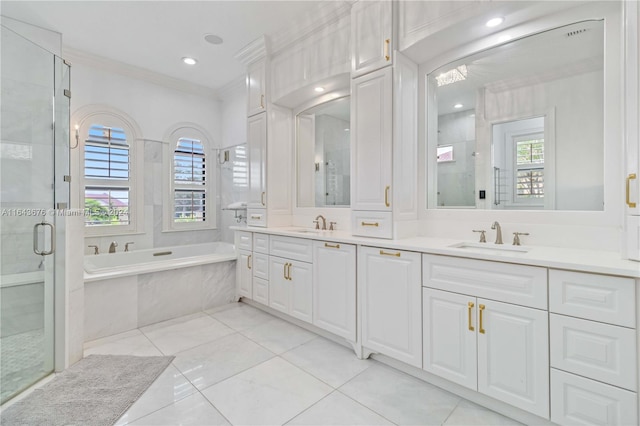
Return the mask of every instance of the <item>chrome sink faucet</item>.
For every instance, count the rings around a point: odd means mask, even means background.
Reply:
[[[116,241],[112,241],[109,247],[109,253],[116,253],[116,248],[118,245]]]
[[[492,230],[496,230],[496,237],[495,244],[503,244],[501,228],[500,223],[496,221],[492,224],[491,228]]]
[[[326,220],[324,216],[320,215],[318,215],[315,220],[314,222],[316,223],[316,229],[320,229],[319,226],[319,219],[323,220],[322,221],[322,230],[327,230],[326,224]]]

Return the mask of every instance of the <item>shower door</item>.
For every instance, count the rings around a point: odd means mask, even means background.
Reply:
[[[0,400],[4,402],[52,372],[54,368],[54,299],[56,278],[64,280],[64,264],[56,252],[56,247],[64,246],[64,219],[56,216],[56,207],[64,208],[58,190],[68,201],[68,186],[61,183],[68,172],[68,151],[69,101],[64,90],[69,84],[69,67],[51,53],[2,26],[1,32],[0,180]]]

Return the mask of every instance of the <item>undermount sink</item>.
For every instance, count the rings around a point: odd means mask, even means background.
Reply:
[[[293,232],[297,233],[306,234],[318,235],[328,231],[324,231],[317,229],[295,228],[291,228],[293,229],[288,229],[289,232]]]
[[[466,249],[466,250],[482,252],[517,253],[526,253],[530,251],[529,247],[522,246],[506,245],[502,245],[491,243],[462,242],[451,245],[448,247],[455,248]]]

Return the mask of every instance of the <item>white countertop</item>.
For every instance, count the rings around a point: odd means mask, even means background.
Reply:
[[[344,243],[433,254],[453,256],[485,260],[578,271],[640,278],[640,262],[621,259],[618,252],[524,245],[519,247],[529,250],[525,252],[508,251],[512,246],[505,244],[504,250],[490,242],[481,245],[476,242],[449,239],[422,237],[416,237],[392,240],[355,236],[343,231],[318,231],[296,227],[269,228],[233,226],[232,230],[253,232],[314,240]],[[459,248],[454,246],[462,243],[469,243],[478,247]]]

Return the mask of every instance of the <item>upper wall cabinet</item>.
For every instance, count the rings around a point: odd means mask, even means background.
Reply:
[[[284,106],[295,107],[308,100],[308,93],[306,98],[295,91],[310,85],[320,83],[336,75],[350,73],[350,23],[348,15],[344,17],[324,27],[315,33],[289,47],[283,49],[275,54],[271,59],[271,78],[270,95],[273,102]],[[331,91],[332,87],[325,87],[326,91]],[[313,95],[318,95],[314,91],[310,91]]]
[[[260,60],[249,65],[247,69],[247,86],[248,90],[247,107],[247,117],[266,111],[266,65],[265,60]]]
[[[351,57],[352,63],[352,77],[356,77],[381,68],[391,64],[394,45],[392,24],[393,20],[393,1],[359,1],[352,6],[351,15],[352,53]]]
[[[640,186],[639,182],[640,172],[640,87],[639,83],[640,75],[640,7],[637,2],[625,2],[625,10],[624,15],[628,17],[628,27],[626,33],[625,44],[627,45],[625,61],[626,69],[625,84],[626,146],[626,155],[627,167],[625,203],[627,218],[626,224],[627,228],[627,258],[640,261]]]

